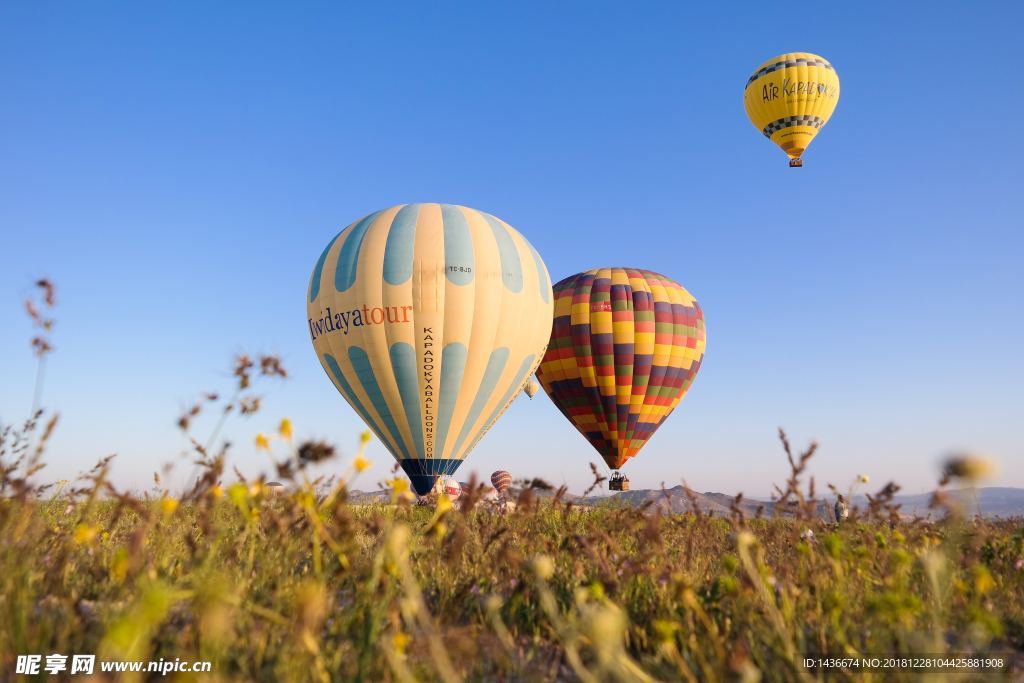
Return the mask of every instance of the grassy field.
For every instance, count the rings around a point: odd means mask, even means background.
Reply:
[[[274,357],[240,357],[234,366],[234,385],[224,399],[208,392],[178,420],[199,465],[194,487],[182,493],[158,489],[143,498],[117,489],[108,482],[109,462],[101,462],[81,479],[51,487],[36,484],[56,415],[40,411],[23,426],[0,430],[0,680],[11,680],[19,654],[94,653],[106,660],[212,661],[210,674],[174,674],[165,680],[244,681],[484,681],[817,680],[826,674],[801,665],[806,656],[979,654],[1003,659],[1013,672],[984,676],[985,681],[1024,677],[1024,527],[1020,520],[995,521],[963,516],[951,499],[936,496],[937,523],[905,518],[890,503],[896,487],[889,483],[871,496],[871,506],[838,525],[816,514],[814,484],[804,476],[814,449],[795,456],[783,440],[791,471],[779,495],[787,515],[764,519],[734,516],[658,515],[651,509],[577,508],[539,482],[521,482],[514,511],[476,502],[480,491],[472,489],[454,506],[445,498],[428,505],[409,505],[406,479],[395,476],[392,505],[349,505],[345,485],[366,465],[361,453],[343,462],[326,443],[291,444],[273,475],[289,485],[282,489],[223,475],[228,445],[217,439],[226,417],[260,410],[252,383],[287,376]],[[918,674],[853,669],[827,673],[829,679],[919,680]],[[982,465],[967,458],[949,463],[942,482],[972,483]],[[308,464],[335,459],[339,479],[331,488],[305,478]],[[192,432],[198,415],[217,415],[211,433],[201,440]],[[43,325],[37,352],[42,361],[49,349]],[[277,438],[288,442],[292,426],[284,420]]]
[[[633,509],[578,508],[524,491],[514,513],[481,506],[464,510],[443,500],[431,507],[401,504],[403,486],[396,484],[398,505],[349,506],[343,486],[327,496],[301,485],[281,495],[257,481],[220,488],[212,475],[187,497],[138,499],[109,489],[102,464],[83,489],[46,497],[7,471],[0,509],[0,672],[12,672],[17,653],[83,652],[120,660],[212,660],[213,674],[195,674],[195,679],[244,681],[415,680],[793,680],[817,677],[799,664],[808,655],[1020,652],[1024,641],[1024,530],[1019,522],[957,518],[938,524],[889,519],[884,507],[838,526],[807,517],[745,520],[690,515],[660,516]]]

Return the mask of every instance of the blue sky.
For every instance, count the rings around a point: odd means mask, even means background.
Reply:
[[[59,285],[59,318],[43,402],[62,413],[46,476],[61,479],[117,452],[116,483],[140,488],[186,447],[173,422],[200,390],[226,388],[232,353],[279,352],[293,376],[287,383],[267,386],[264,413],[231,426],[235,465],[252,474],[268,464],[251,437],[287,414],[302,437],[327,437],[349,454],[362,426],[323,373],[309,344],[303,299],[313,263],[336,230],[370,211],[403,202],[442,200],[495,213],[523,232],[543,256],[554,280],[602,264],[660,270],[685,285],[702,303],[708,322],[708,354],[691,392],[627,471],[639,488],[688,481],[695,489],[765,495],[786,473],[774,429],[785,426],[796,444],[820,440],[814,475],[843,487],[861,471],[919,492],[933,484],[943,454],[965,448],[988,454],[1002,464],[996,484],[1024,486],[1022,196],[1024,61],[1019,49],[1021,3],[865,3],[816,6],[812,13],[777,17],[764,4],[460,3],[269,4],[103,3],[52,6],[7,2],[0,15],[0,422],[17,422],[28,412],[34,371],[21,303],[40,274]],[[797,169],[750,125],[742,108],[742,85],[761,61],[784,51],[815,51],[834,63],[843,84],[838,110]],[[459,471],[504,469],[582,488],[597,457],[543,395],[514,404]],[[364,488],[385,477],[391,457],[374,443]]]

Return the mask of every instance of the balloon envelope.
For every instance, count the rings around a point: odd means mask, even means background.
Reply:
[[[464,207],[442,204],[411,204],[392,207],[369,215],[345,228],[329,243],[314,267],[307,299],[308,325],[314,349],[337,389],[400,463],[420,496],[430,492],[437,477],[452,474],[517,393],[537,366],[549,337],[552,294],[547,270],[539,255],[519,232],[494,216]]]
[[[441,491],[450,498],[454,500],[459,498],[462,492],[462,485],[456,480],[450,477],[445,477],[441,480],[442,484]]]
[[[833,66],[822,57],[811,53],[800,52],[782,54],[763,63],[748,80],[744,92],[744,105],[751,123],[791,158],[791,166],[801,166],[800,156],[832,115],[838,102],[840,86],[838,76]]]
[[[705,351],[705,327],[702,312],[695,299],[679,284],[662,275],[650,271],[628,268],[601,268],[571,276],[554,285],[555,307],[551,341],[536,376],[554,403],[602,456],[610,468],[618,469],[640,449],[674,409],[693,382]]]
[[[490,479],[492,484],[497,491],[502,494],[506,492],[512,483],[512,476],[509,472],[502,470],[492,472]]]

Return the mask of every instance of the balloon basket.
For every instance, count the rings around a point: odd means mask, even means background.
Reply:
[[[628,477],[617,472],[614,472],[609,481],[609,490],[614,491],[630,491],[630,483]]]
[[[803,162],[801,158],[794,158],[789,161],[789,166],[793,168],[799,168],[803,166]]]

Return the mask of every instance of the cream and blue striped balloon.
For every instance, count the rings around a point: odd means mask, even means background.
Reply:
[[[307,299],[308,325],[314,349],[337,389],[400,463],[418,494],[428,494],[438,477],[451,475],[524,386],[543,356],[551,330],[553,299],[548,271],[538,253],[518,231],[496,217],[466,207],[443,204],[407,204],[372,213],[344,229],[328,245],[315,264]]]

